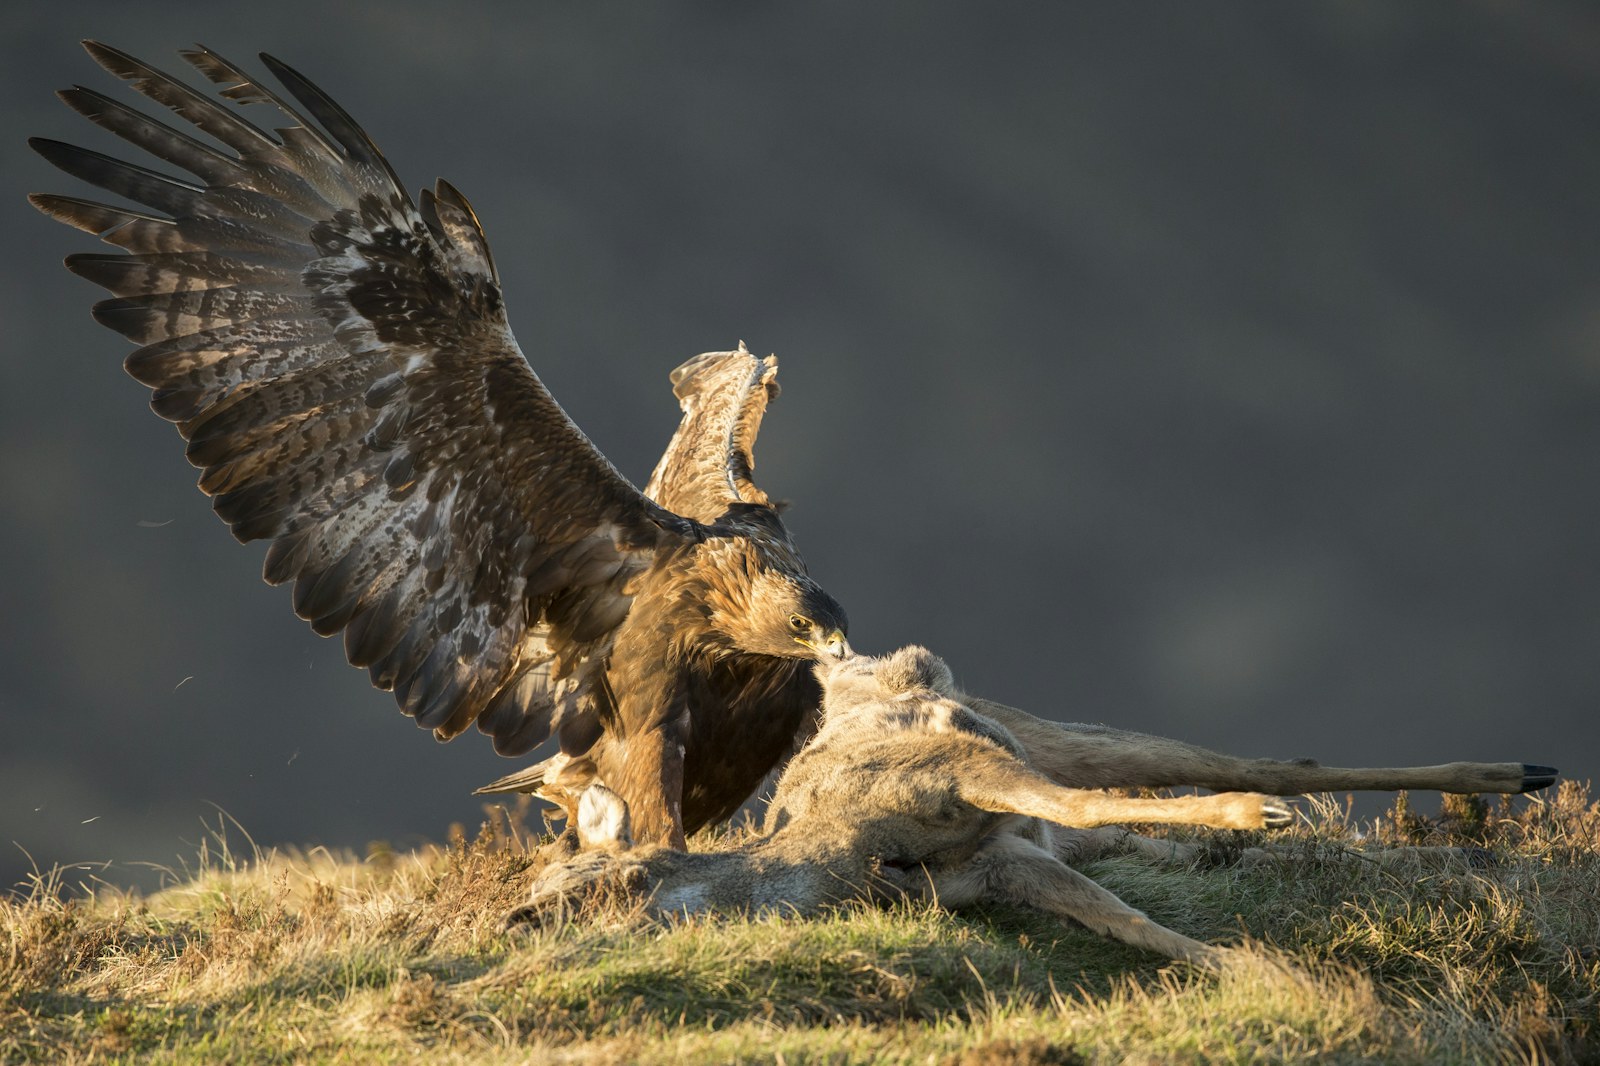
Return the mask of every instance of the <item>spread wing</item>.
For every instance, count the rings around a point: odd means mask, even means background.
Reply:
[[[87,44],[98,63],[195,128],[179,129],[81,86],[60,94],[78,112],[186,175],[165,174],[59,142],[34,140],[35,149],[68,173],[144,206],[132,209],[50,194],[31,198],[42,211],[125,250],[117,255],[72,255],[67,265],[115,294],[94,307],[95,318],[142,346],[126,360],[130,374],[153,389],[152,407],[178,426],[216,511],[240,540],[269,539],[263,576],[273,584],[294,581],[293,607],[320,634],[343,632],[347,657],[444,740],[477,723],[506,755],[527,751],[567,721],[630,603],[625,584],[663,548],[697,536],[697,527],[654,504],[623,478],[565,415],[526,363],[506,323],[498,277],[478,219],[464,197],[442,181],[415,205],[369,137],[326,95],[283,63],[261,56],[293,103],[207,49],[183,53],[233,103],[273,105],[287,126],[268,133],[213,97],[108,46]]]
[[[683,413],[681,422],[655,469],[645,491],[652,500],[674,512],[707,524],[714,523],[736,503],[772,507],[770,499],[753,481],[753,447],[768,403],[778,395],[776,356],[754,357],[741,341],[737,352],[704,353],[681,364],[669,377]]]

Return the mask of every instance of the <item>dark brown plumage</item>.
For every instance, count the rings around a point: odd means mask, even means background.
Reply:
[[[737,352],[701,354],[682,365],[670,377],[684,415],[646,487],[646,494],[675,513],[707,523],[732,520],[766,526],[768,549],[794,550],[770,500],[752,481],[753,446],[768,403],[778,394],[776,358],[755,359],[741,344]],[[760,782],[750,776],[756,767],[775,767],[815,730],[821,691],[808,662],[747,654],[723,654],[687,677],[692,730],[708,735],[737,737],[736,743],[689,744],[684,767],[682,822],[689,830],[728,818]],[[498,780],[479,792],[536,791],[574,811],[579,797],[590,784],[622,779],[626,737],[608,732],[580,757],[558,752],[552,759]],[[749,612],[720,609],[730,617],[749,616]],[[714,606],[726,596],[721,591],[707,601]]]
[[[211,138],[212,144],[80,86],[60,95],[82,115],[188,175],[174,177],[59,142],[35,139],[34,148],[65,172],[147,207],[149,212],[47,194],[30,198],[42,211],[123,249],[126,254],[70,256],[68,267],[112,291],[94,317],[142,346],[127,358],[128,372],[153,389],[152,409],[177,424],[217,512],[240,540],[269,539],[264,579],[293,585],[294,610],[324,636],[342,631],[348,658],[442,740],[476,724],[504,755],[525,754],[554,734],[569,775],[585,766],[628,800],[640,838],[681,844],[683,831],[730,814],[783,754],[816,702],[805,661],[843,647],[844,613],[810,578],[767,497],[750,482],[750,452],[776,367],[741,350],[693,360],[674,376],[686,420],[645,495],[624,479],[571,422],[532,372],[511,335],[488,242],[468,201],[442,180],[415,204],[370,139],[329,97],[288,67],[263,54],[289,100],[203,47],[182,53],[230,102],[275,106],[286,126],[269,133],[201,92],[115,49],[88,42],[95,61]]]

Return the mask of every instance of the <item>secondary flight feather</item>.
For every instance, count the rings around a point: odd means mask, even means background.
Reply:
[[[685,830],[727,816],[786,752],[816,706],[806,660],[844,653],[845,613],[810,577],[769,500],[751,481],[751,451],[777,367],[740,350],[692,359],[673,375],[685,420],[644,494],[628,482],[566,416],[525,360],[507,324],[500,282],[480,221],[465,197],[443,180],[414,202],[371,139],[330,97],[281,61],[261,56],[283,94],[204,47],[181,53],[219,92],[209,95],[116,49],[89,41],[93,59],[189,126],[171,125],[86,87],[59,94],[80,114],[181,173],[165,173],[54,140],[30,143],[65,172],[142,206],[131,209],[58,194],[30,197],[42,211],[123,250],[69,256],[68,267],[114,294],[94,307],[95,318],[139,345],[125,367],[152,391],[152,409],[178,426],[216,511],[241,541],[269,540],[264,579],[293,585],[293,609],[321,635],[343,634],[346,657],[442,740],[477,725],[504,755],[523,754],[556,735],[561,753],[522,782],[562,801],[568,784],[600,778],[629,802],[640,838],[680,844]],[[265,130],[228,104],[271,107],[282,125]]]

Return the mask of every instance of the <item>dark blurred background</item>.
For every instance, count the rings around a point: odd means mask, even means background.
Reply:
[[[27,133],[109,145],[50,94],[77,81],[132,99],[74,44],[94,35],[169,67],[197,39],[242,63],[267,49],[308,73],[363,122],[413,189],[443,174],[474,199],[494,245],[521,344],[552,391],[618,466],[641,484],[677,421],[665,374],[688,355],[748,343],[781,356],[784,391],[760,441],[760,481],[795,504],[788,516],[816,576],[846,604],[863,651],[922,641],[947,657],[968,689],[1042,714],[1169,734],[1235,752],[1358,764],[1521,759],[1600,776],[1600,579],[1595,562],[1600,483],[1600,9],[1584,3],[1118,5],[886,3],[595,5],[286,2],[179,12],[82,0],[9,10],[1,43],[4,386],[0,390],[0,717],[0,874],[8,885],[35,863],[114,859],[107,880],[150,883],[138,860],[177,865],[223,809],[263,844],[408,845],[482,817],[470,789],[510,769],[476,733],[440,747],[291,615],[287,593],[259,583],[260,546],[240,548],[209,513],[176,437],[118,365],[130,346],[88,318],[99,291],[58,267],[63,255],[97,246],[26,207],[26,191],[86,192],[24,149]]]

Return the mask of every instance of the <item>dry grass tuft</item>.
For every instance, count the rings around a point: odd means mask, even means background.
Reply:
[[[1374,826],[1357,826],[1329,796],[1307,802],[1303,824],[1273,838],[1287,858],[1250,862],[1259,834],[1202,833],[1202,859],[1182,869],[1121,857],[1085,869],[1156,919],[1202,939],[1243,944],[1219,973],[1194,973],[1029,911],[995,910],[954,916],[925,906],[847,907],[813,922],[738,916],[655,924],[634,903],[604,898],[532,932],[504,933],[501,917],[524,899],[537,849],[516,818],[495,807],[478,833],[454,832],[448,844],[403,854],[375,846],[367,857],[230,848],[222,824],[191,868],[148,899],[103,887],[92,893],[68,890],[59,872],[37,876],[0,903],[0,1061],[395,1061],[608,1063],[622,1061],[861,1062],[1042,1065],[1111,1062],[1579,1062],[1600,1060],[1600,810],[1570,782],[1550,798],[1448,801],[1439,819],[1417,818],[1402,800]],[[1378,848],[1399,844],[1470,849],[1430,861],[1382,861]]]

